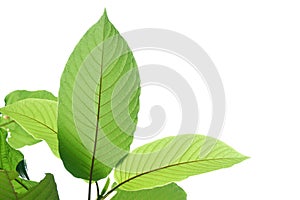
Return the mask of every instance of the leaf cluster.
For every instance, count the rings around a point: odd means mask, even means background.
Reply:
[[[32,145],[45,141],[55,156],[61,159],[66,169],[75,177],[88,181],[88,199],[91,199],[91,185],[97,185],[97,199],[124,200],[128,199],[151,200],[183,200],[187,198],[186,192],[175,183],[191,176],[229,167],[242,161],[247,158],[219,140],[196,134],[187,134],[164,138],[145,145],[130,152],[130,146],[133,140],[138,118],[140,89],[140,79],[137,65],[132,52],[124,39],[109,20],[105,11],[100,20],[87,31],[75,48],[68,61],[61,78],[60,87],[58,98],[46,91],[32,91],[20,90],[12,92],[5,97],[5,107],[0,109],[0,199],[7,200],[20,199],[44,199],[55,200],[59,198],[53,175],[47,173],[43,180],[36,182],[30,180],[26,170],[26,165],[23,154],[18,149],[28,145]],[[97,181],[108,178],[104,187],[100,193]],[[111,186],[108,175],[114,173],[114,182]]]

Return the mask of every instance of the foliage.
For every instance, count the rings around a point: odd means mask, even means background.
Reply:
[[[130,152],[130,146],[132,142],[137,123],[139,109],[140,81],[137,65],[132,52],[124,39],[109,20],[106,10],[100,20],[91,27],[76,46],[67,63],[61,78],[59,94],[57,99],[52,93],[45,91],[33,91],[19,90],[11,93],[5,97],[5,107],[0,109],[0,199],[31,199],[47,199],[52,200],[59,199],[53,175],[47,173],[45,178],[38,183],[29,179],[23,154],[18,149],[27,145],[33,145],[41,141],[45,141],[55,155],[62,160],[66,169],[75,177],[81,178],[89,182],[88,199],[91,199],[91,186],[96,183],[98,199],[106,199],[112,196],[113,200],[123,200],[130,199],[149,200],[153,199],[164,200],[168,199],[183,200],[187,198],[186,192],[174,182],[180,181],[192,176],[228,167],[243,161],[247,158],[219,140],[196,134],[188,134],[164,138],[142,146]],[[108,179],[101,193],[96,182],[109,176],[113,169],[115,183],[110,186],[110,180]],[[214,141],[212,147],[208,141]]]

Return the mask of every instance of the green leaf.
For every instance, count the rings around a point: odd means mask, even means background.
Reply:
[[[45,140],[54,154],[59,157],[58,149],[57,130],[57,103],[56,101],[40,99],[26,99],[14,103],[3,108],[0,108],[1,113],[8,116],[18,123],[26,132],[30,133],[34,138],[38,139]]]
[[[37,139],[36,139],[28,133],[19,125],[14,121],[10,119],[5,119],[2,117],[0,117],[0,126],[5,127],[3,128],[9,129],[10,135],[8,139],[8,143],[14,148],[18,149],[23,147],[27,145],[32,145],[42,141]],[[8,105],[12,104],[18,101],[30,98],[32,98],[54,100],[56,101],[57,99],[53,94],[47,91],[43,90],[35,91],[18,90],[13,92],[12,92],[5,97],[5,104]]]
[[[103,196],[107,191],[110,184],[110,178],[108,177],[106,182],[101,192],[100,196]]]
[[[0,128],[0,169],[2,169],[12,171],[17,171],[21,177],[29,179],[27,172],[26,165],[23,154],[20,151],[16,150],[9,145],[6,140],[7,134],[7,132],[3,129]]]
[[[16,193],[18,194],[22,194],[25,193],[31,188],[37,185],[38,185],[38,183],[34,181],[25,180],[21,178],[18,177],[16,178],[12,181],[12,184]]]
[[[7,132],[4,130],[0,128],[0,169],[3,169],[9,171],[15,171],[18,165],[24,158],[23,154],[19,151],[12,148],[6,141],[7,136]]]
[[[58,192],[57,191],[57,187],[54,178],[52,174],[46,174],[46,177],[37,185],[29,189],[28,192],[18,195],[18,200],[40,200],[44,199],[53,200],[59,200]]]
[[[135,60],[125,40],[122,38],[117,30],[109,20],[105,12],[99,21],[89,29],[77,45],[70,57],[61,78],[59,94],[58,117],[58,134],[60,155],[67,170],[77,177],[96,181],[107,176],[120,159],[128,153],[136,126],[139,107],[140,80]]]
[[[9,105],[14,103],[18,101],[30,98],[45,99],[50,100],[57,101],[57,97],[55,97],[52,93],[45,90],[31,91],[21,90],[17,90],[10,93],[6,96],[4,102],[5,100],[5,105]]]
[[[0,168],[0,199],[7,200],[13,200],[17,199],[17,194],[14,189],[12,182],[18,177],[18,173],[14,171],[10,171],[2,170]]]
[[[10,137],[8,137],[8,143],[14,148],[18,149],[23,147],[27,145],[33,145],[39,142],[41,142],[41,140],[36,139],[31,135],[28,133],[19,125],[13,120],[9,119],[6,119],[6,120],[1,117],[0,116],[0,120],[1,122],[0,127],[2,127],[8,130],[10,134]]]
[[[208,141],[213,139],[199,135],[190,135],[181,135],[174,137],[169,137],[150,143],[138,148],[128,155],[119,166],[115,169],[115,179],[119,185],[120,189],[125,190],[137,190],[150,188],[165,185],[171,182],[179,181],[191,176],[204,173],[223,168],[229,167],[248,158],[242,155],[221,141],[215,140],[215,144],[211,149]],[[209,152],[202,154],[208,150],[209,148]]]
[[[150,189],[135,191],[131,191],[117,190],[117,191],[116,195],[110,200],[186,200],[187,195],[186,195],[185,191],[176,184],[172,183],[167,185]]]
[[[28,181],[23,182],[23,181],[20,182],[18,178],[17,179],[18,175],[15,171],[12,171],[0,170],[0,199],[7,200],[37,200],[42,199],[57,200],[59,199],[57,191],[56,183],[55,183],[53,175],[49,174],[46,174],[46,177],[39,183],[33,183],[33,185],[29,185]],[[24,188],[21,190],[17,188],[22,187]]]

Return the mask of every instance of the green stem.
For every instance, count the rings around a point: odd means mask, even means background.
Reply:
[[[27,190],[29,190],[28,187],[23,184],[23,183],[16,179],[14,179],[15,181]]]

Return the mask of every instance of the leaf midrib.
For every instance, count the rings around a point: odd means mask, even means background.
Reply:
[[[148,171],[138,174],[122,182],[113,188],[105,195],[103,199],[105,199],[107,196],[118,188],[127,183],[135,179],[144,175],[148,174],[165,169],[182,165],[194,163],[200,162],[204,162],[220,160],[240,159],[245,159],[248,157],[229,157],[227,158],[217,158],[207,159],[197,160],[181,162],[165,166],[161,167]]]
[[[102,37],[102,44],[101,58],[100,67],[100,75],[98,95],[97,115],[96,124],[95,137],[93,150],[92,155],[92,159],[90,171],[89,178],[89,200],[91,196],[90,191],[91,193],[91,185],[93,176],[93,172],[95,160],[96,153],[97,147],[97,143],[99,131],[100,112],[101,108],[101,93],[102,89],[103,71],[103,67],[104,49],[104,45],[105,27],[106,24],[104,20],[103,26]]]
[[[52,134],[57,134],[57,130],[56,132],[53,128],[50,127],[46,124],[38,120],[23,114],[17,112],[11,111],[8,112],[12,113],[23,116],[23,117],[28,118],[31,120],[32,120],[42,125],[53,132]],[[25,128],[22,126],[25,130],[27,128]],[[16,121],[15,118],[14,121]],[[13,116],[12,118],[14,118]]]

